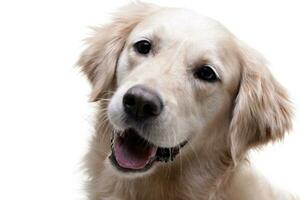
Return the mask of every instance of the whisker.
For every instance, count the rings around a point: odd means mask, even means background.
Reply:
[[[188,144],[190,147],[193,153],[197,160],[198,164],[201,164],[201,162],[196,152],[193,147],[189,142]]]
[[[179,161],[180,167],[179,165],[180,173],[180,177],[182,177],[182,160],[181,156],[181,152],[180,148],[178,153]],[[173,127],[171,128],[173,129],[171,129],[174,135],[174,139],[176,143],[177,145],[178,143],[178,141],[176,136],[177,136],[175,131]]]

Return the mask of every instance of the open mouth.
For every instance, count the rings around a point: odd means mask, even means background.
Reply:
[[[152,144],[148,141],[141,137],[137,132],[137,131],[131,128],[129,128],[121,132],[117,133],[113,135],[111,147],[112,147],[112,152],[109,158],[112,164],[119,170],[125,172],[140,172],[145,171],[151,168],[154,163],[158,161],[162,161],[166,162],[173,161],[180,150],[187,142],[186,141],[174,147],[168,148],[159,147]]]

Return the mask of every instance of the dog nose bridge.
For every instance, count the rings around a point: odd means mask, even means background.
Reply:
[[[175,59],[171,51],[162,51],[147,61],[137,68],[131,76],[132,80],[130,85],[143,85],[152,88],[158,89],[160,94],[164,96],[168,93],[174,88],[178,88],[178,86],[183,82],[180,80],[184,80],[184,76],[186,73],[186,67],[184,63],[184,56],[180,54]],[[182,52],[178,50],[177,52]]]
[[[165,84],[169,84],[174,79],[178,79],[179,76],[183,74],[185,69],[184,64],[181,58],[175,61],[166,57],[163,56],[165,55],[161,55],[160,57],[145,66],[143,75],[139,76],[140,82],[147,84],[148,84],[152,86],[161,86]]]

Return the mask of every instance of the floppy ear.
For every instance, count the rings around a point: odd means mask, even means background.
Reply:
[[[86,39],[87,47],[82,54],[77,64],[82,68],[82,70],[87,76],[93,87],[91,97],[91,101],[97,101],[110,91],[112,91],[114,86],[114,76],[118,58],[120,54],[128,36],[135,26],[147,16],[156,11],[158,7],[151,4],[137,3],[133,3],[119,9],[115,14],[111,23],[100,27],[94,28],[94,35]]]
[[[230,133],[231,151],[234,161],[237,162],[248,149],[272,141],[283,138],[285,132],[291,128],[291,116],[292,114],[290,102],[285,91],[282,87],[273,77],[267,68],[265,59],[257,52],[243,45],[240,52],[240,60],[242,68],[240,86],[235,102],[232,120],[230,126]]]

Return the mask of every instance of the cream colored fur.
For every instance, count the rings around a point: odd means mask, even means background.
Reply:
[[[247,150],[283,138],[285,132],[291,128],[291,108],[285,91],[270,73],[262,56],[239,40],[218,22],[185,9],[163,8],[151,4],[136,3],[120,8],[111,23],[95,29],[95,34],[87,40],[88,47],[83,53],[79,61],[80,66],[91,82],[93,89],[90,101],[96,101],[99,107],[94,137],[92,138],[89,152],[86,157],[86,168],[89,179],[87,186],[89,200],[272,200],[291,200],[295,198],[274,188],[252,169],[247,159]],[[186,139],[189,139],[188,146],[184,147],[174,161],[169,163],[156,163],[150,171],[139,175],[129,174],[125,175],[113,169],[106,158],[110,153],[110,138],[113,130],[124,128],[120,115],[122,97],[127,89],[136,84],[143,84],[158,90],[165,100],[167,108],[160,119],[160,125],[152,129],[148,140],[158,145],[171,146]],[[193,66],[205,62],[214,63],[222,81],[216,84],[203,83],[196,80],[189,74]],[[132,43],[144,36],[150,37],[156,46],[155,53],[146,58],[135,54],[132,50]]]

